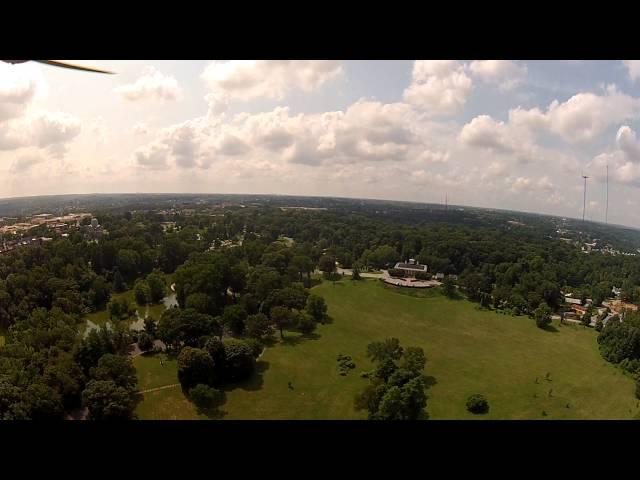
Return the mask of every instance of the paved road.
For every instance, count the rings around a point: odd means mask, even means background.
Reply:
[[[415,288],[424,288],[437,286],[442,283],[436,280],[416,281],[394,278],[390,276],[387,270],[383,270],[381,274],[373,273],[369,273],[361,272],[361,277],[366,278],[372,278],[383,279],[385,282],[393,285],[410,287]],[[337,272],[346,276],[352,276],[352,269],[337,268]]]
[[[383,273],[376,273],[360,272],[360,276],[364,278],[385,278],[386,275],[388,275],[386,271],[383,271]],[[342,274],[345,276],[351,276],[352,274],[352,269],[349,269],[337,268],[337,273]]]

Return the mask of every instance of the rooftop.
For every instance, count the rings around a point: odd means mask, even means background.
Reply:
[[[416,264],[402,263],[397,263],[394,268],[399,269],[411,270],[420,271],[427,271],[427,266],[425,265]]]

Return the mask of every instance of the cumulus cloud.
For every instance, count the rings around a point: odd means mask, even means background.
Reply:
[[[11,65],[0,62],[0,123],[15,118],[20,117],[26,110],[28,106],[37,96],[46,94],[47,88],[40,72],[34,65]]]
[[[103,145],[107,144],[109,137],[109,129],[105,120],[103,117],[99,117],[90,123],[89,128],[90,132],[96,137],[96,145]]]
[[[62,157],[66,151],[67,144],[79,134],[81,130],[81,124],[79,120],[73,116],[62,112],[40,112],[33,117],[30,121],[30,142],[41,148],[48,148],[51,154],[57,157]]]
[[[477,60],[470,63],[469,68],[472,74],[487,83],[496,84],[502,89],[507,90],[513,88],[522,82],[526,77],[527,73],[527,69],[526,65],[522,65],[510,60]]]
[[[75,116],[62,112],[55,112],[39,111],[20,118],[0,127],[0,150],[12,150],[24,147],[35,147],[46,149],[55,157],[60,158],[65,154],[69,142],[79,135],[81,128],[81,123]]]
[[[316,166],[323,163],[382,162],[402,162],[408,159],[435,162],[446,162],[449,157],[446,151],[431,148],[425,143],[429,136],[422,136],[426,127],[422,125],[416,113],[409,105],[402,103],[387,104],[360,99],[343,111],[292,115],[288,107],[278,107],[271,111],[255,114],[238,114],[225,121],[223,116],[206,116],[164,129],[152,143],[165,146],[170,162],[179,167],[207,167],[217,160],[221,161],[228,157],[246,158],[247,163],[259,158],[267,158],[271,161],[303,164]],[[149,161],[146,154],[139,157],[138,163],[146,165]]]
[[[556,186],[551,181],[548,176],[544,176],[537,179],[530,178],[530,177],[521,176],[514,179],[508,178],[506,179],[507,183],[510,183],[510,191],[517,194],[525,192],[539,194],[546,194],[548,195],[556,193]]]
[[[342,74],[342,66],[340,61],[328,60],[279,60],[275,61],[257,60],[234,60],[232,61],[215,61],[206,68],[202,76],[210,92],[208,99],[211,104],[223,104],[229,100],[236,100],[247,101],[259,98],[264,98],[281,100],[288,93],[292,90],[299,90],[309,92],[316,89],[330,80]]]
[[[624,60],[623,62],[627,70],[628,75],[630,79],[634,82],[640,79],[640,60]]]
[[[412,83],[404,92],[403,97],[404,101],[427,113],[435,115],[450,115],[456,113],[462,109],[472,89],[472,80],[465,72],[464,66],[457,61],[449,60],[419,60],[414,63],[412,75]]]
[[[636,134],[629,126],[624,125],[620,127],[616,135],[616,144],[620,150],[624,152],[629,160],[635,162],[640,162],[640,143],[637,141]]]
[[[443,164],[449,162],[450,156],[450,152],[446,151],[434,151],[426,150],[420,154],[418,158],[417,157],[418,162],[423,162],[436,164],[441,163]]]
[[[12,164],[10,169],[12,173],[23,173],[31,169],[33,166],[44,162],[44,158],[37,154],[31,154],[18,157]]]
[[[615,86],[608,86],[604,95],[599,95],[592,93],[578,93],[562,103],[557,100],[552,101],[545,113],[537,108],[527,110],[519,108],[509,111],[510,123],[535,131],[544,129],[560,137],[568,143],[586,142],[594,139],[612,125],[640,115],[640,100],[619,92]]]
[[[463,145],[488,151],[490,153],[510,156],[521,162],[528,162],[538,158],[540,154],[536,146],[531,140],[527,132],[512,125],[513,124],[498,121],[487,115],[481,115],[474,118],[462,128],[458,138]]]
[[[165,145],[157,144],[154,144],[142,147],[134,152],[134,156],[136,164],[141,167],[151,169],[164,169],[167,165],[168,149]]]
[[[637,140],[635,131],[628,126],[625,125],[620,127],[616,135],[614,145],[611,151],[602,153],[593,158],[587,165],[587,171],[589,175],[602,182],[606,178],[607,166],[609,170],[609,179],[615,182],[640,186],[640,142]]]
[[[145,135],[149,133],[149,128],[147,124],[145,123],[136,123],[138,124],[134,125],[132,130],[134,134],[139,135]]]
[[[144,75],[131,84],[126,85],[116,88],[115,91],[124,99],[130,101],[137,101],[150,99],[155,100],[168,101],[177,100],[181,94],[181,90],[176,79],[174,77],[163,74],[155,68],[151,67],[146,70]]]
[[[14,65],[0,64],[0,151],[7,150],[16,150],[28,147],[34,147],[47,150],[53,157],[62,158],[67,149],[68,143],[76,137],[81,131],[80,121],[72,115],[61,112],[51,112],[40,110],[35,110],[35,100],[45,98],[48,88],[38,67],[33,65]],[[20,165],[31,165],[30,160],[37,157],[31,156],[17,158],[12,164],[12,171],[20,171]]]
[[[16,117],[22,114],[28,104],[35,95],[36,87],[34,82],[24,79],[18,82],[9,82],[0,75],[0,122]]]

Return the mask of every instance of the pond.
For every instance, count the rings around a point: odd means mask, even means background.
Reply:
[[[148,304],[145,308],[144,316],[140,316],[139,310],[135,310],[135,319],[129,319],[129,329],[135,331],[142,331],[144,328],[144,320],[149,314],[149,308]],[[162,303],[165,309],[178,305],[176,294],[172,292],[170,295],[166,296],[162,299]],[[92,330],[97,330],[101,328],[101,326],[92,321],[87,318],[85,330],[82,336],[87,337]],[[109,319],[103,324],[107,329],[111,328],[113,324]]]

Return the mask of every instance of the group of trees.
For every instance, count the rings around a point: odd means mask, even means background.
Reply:
[[[640,312],[627,312],[622,322],[618,316],[611,317],[603,328],[601,325],[601,330],[598,336],[598,342],[601,355],[607,360],[615,364],[632,375],[636,382],[635,393],[636,397],[640,400]]]
[[[137,381],[134,368],[126,354],[131,342],[128,330],[121,329],[92,331],[85,339],[78,336],[77,319],[56,307],[49,310],[38,308],[26,319],[17,321],[10,329],[6,339],[6,345],[0,349],[0,419],[63,419],[68,412],[81,407],[87,407],[89,419],[127,419],[133,416]]]
[[[510,309],[513,313],[533,316],[539,306],[545,304],[553,311],[561,310],[563,299],[561,292],[571,291],[599,303],[609,295],[613,286],[622,286],[623,298],[631,301],[640,300],[640,258],[636,256],[616,255],[595,252],[585,255],[574,245],[549,237],[557,236],[555,223],[543,217],[526,216],[526,225],[515,228],[510,227],[504,214],[483,212],[451,213],[444,215],[399,207],[395,208],[385,207],[385,215],[377,209],[350,205],[342,210],[323,212],[288,211],[266,208],[236,213],[244,218],[261,240],[274,236],[274,230],[295,239],[298,244],[307,244],[310,261],[318,265],[320,270],[328,274],[334,270],[335,260],[343,267],[357,267],[359,271],[392,267],[395,262],[412,258],[428,265],[430,273],[458,274],[457,286],[472,300],[488,308]],[[597,230],[598,239],[607,233]]]
[[[612,317],[607,323],[599,334],[598,339],[599,348],[602,355],[607,361],[620,365],[624,369],[635,375],[637,380],[640,380],[640,312],[626,312],[623,322],[616,316]]]
[[[396,338],[390,338],[380,342],[373,342],[367,346],[367,356],[376,364],[376,368],[368,375],[370,383],[355,399],[355,409],[368,411],[368,418],[372,420],[415,420],[422,417],[427,402],[423,372],[426,361],[423,349],[418,347],[408,347],[405,351]]]

